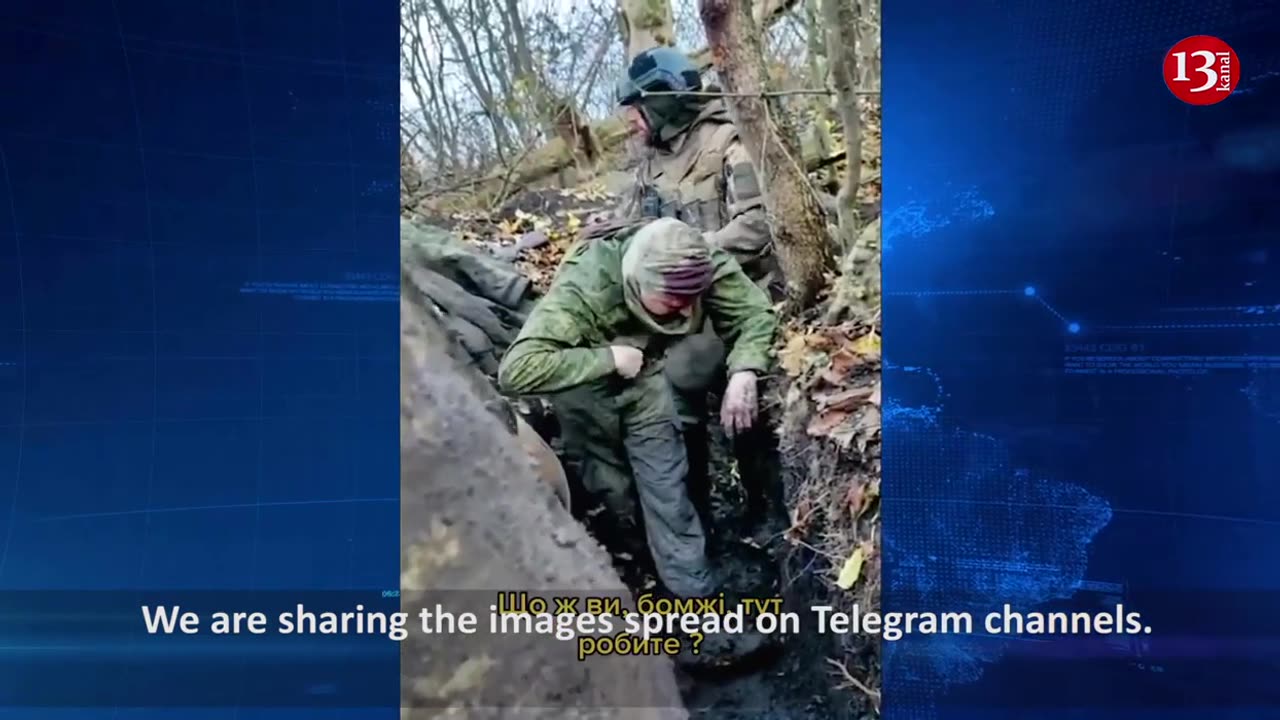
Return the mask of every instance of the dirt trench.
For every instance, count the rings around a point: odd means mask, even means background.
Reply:
[[[816,577],[802,573],[784,582],[783,566],[797,568],[807,563],[783,537],[790,521],[784,497],[780,461],[769,427],[752,436],[752,442],[763,443],[745,464],[736,458],[733,447],[713,413],[708,416],[707,456],[691,456],[691,462],[705,461],[712,481],[712,527],[707,551],[727,591],[741,597],[782,597],[787,610],[807,609],[826,592]],[[861,720],[850,695],[840,688],[827,659],[839,653],[831,638],[803,632],[783,639],[778,648],[733,668],[690,671],[677,666],[675,672],[679,690],[690,717],[714,720]],[[611,553],[614,568],[635,596],[654,588],[657,582],[651,559]],[[600,506],[577,507],[574,514],[591,535],[608,547],[614,527]],[[755,472],[771,502],[763,515],[750,503],[743,475]],[[544,422],[540,431],[555,436],[554,423]],[[571,477],[570,482],[577,497],[582,491]],[[709,407],[718,407],[719,398],[713,397]]]
[[[513,435],[489,408],[494,390],[455,359],[451,340],[428,309],[401,300],[401,610],[414,616],[443,602],[455,609],[481,610],[501,590],[556,591],[570,589],[600,596],[624,596],[626,591],[602,550],[557,502],[551,490],[534,479],[533,470]],[[544,636],[480,634],[410,634],[401,644],[401,719],[412,720],[449,716],[509,718],[635,718],[639,720],[677,720],[686,717],[669,660],[659,657],[622,657],[599,663],[580,662],[564,644]]]
[[[502,404],[490,381],[467,365],[422,304],[402,301],[402,560],[402,587],[570,589],[633,597],[651,587],[655,575],[646,559],[611,556],[602,546],[610,525],[604,515],[576,501],[572,517],[532,475],[502,419],[485,410]],[[403,644],[403,705],[417,708],[406,718],[433,717],[452,707],[467,707],[472,716],[484,705],[497,716],[510,716],[494,708],[525,708],[521,715],[668,718],[758,719],[797,720],[864,718],[826,660],[840,653],[833,639],[809,632],[785,638],[776,653],[728,671],[688,673],[664,658],[628,658],[626,662],[564,664],[547,646],[476,637],[472,642],[451,644],[445,653],[419,639]],[[752,468],[739,467],[713,413],[709,413],[708,453],[704,460],[712,479],[712,539],[708,551],[731,591],[743,597],[783,597],[787,609],[803,613],[827,592],[819,580],[805,571],[805,552],[783,540],[790,513],[781,500],[782,471],[777,453],[765,443]],[[754,523],[740,477],[747,472],[773,489],[772,511],[764,521]],[[547,417],[530,417],[541,434],[554,440],[557,431]],[[412,613],[430,597],[406,592],[402,608]],[[781,580],[783,567],[792,568],[790,582]],[[622,711],[605,711],[612,704],[630,705]],[[762,425],[771,428],[777,421],[762,417]]]

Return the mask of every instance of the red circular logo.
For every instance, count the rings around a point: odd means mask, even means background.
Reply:
[[[1166,85],[1176,98],[1193,105],[1211,105],[1220,102],[1230,95],[1238,85],[1240,74],[1238,58],[1232,48],[1220,39],[1212,36],[1198,35],[1186,38],[1174,45],[1167,53],[1163,65],[1163,72]]]

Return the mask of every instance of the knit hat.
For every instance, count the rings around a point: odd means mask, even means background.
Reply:
[[[709,246],[700,231],[674,218],[663,218],[652,221],[638,230],[629,241],[622,260],[622,274],[625,299],[631,311],[663,332],[669,333],[676,330],[668,318],[658,323],[643,306],[639,299],[643,294],[650,293],[683,298],[699,299],[713,283],[715,269]]]

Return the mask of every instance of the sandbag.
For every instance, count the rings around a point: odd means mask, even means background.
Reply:
[[[402,297],[421,310],[422,316],[431,318],[442,331],[443,352],[454,361],[458,374],[467,381],[484,406],[516,439],[533,465],[536,477],[553,492],[558,502],[566,508],[570,507],[569,485],[561,463],[548,444],[497,390],[494,383],[500,358],[517,335],[532,302],[529,281],[515,269],[468,246],[446,229],[402,223]]]

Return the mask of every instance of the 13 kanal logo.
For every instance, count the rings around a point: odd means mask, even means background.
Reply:
[[[1174,45],[1167,53],[1163,65],[1163,73],[1166,84],[1173,95],[1184,102],[1195,105],[1211,105],[1222,101],[1234,91],[1238,84],[1240,71],[1238,57],[1231,47],[1217,37],[1202,35],[1187,37]]]

